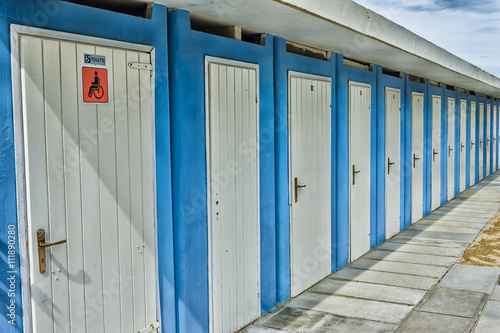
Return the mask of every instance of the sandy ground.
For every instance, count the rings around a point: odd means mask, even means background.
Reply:
[[[475,241],[467,248],[457,262],[457,263],[461,264],[491,267],[500,267],[500,212],[494,218],[479,235]]]

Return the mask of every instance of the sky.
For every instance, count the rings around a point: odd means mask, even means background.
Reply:
[[[500,0],[353,0],[361,5],[370,9],[465,60],[500,78]]]

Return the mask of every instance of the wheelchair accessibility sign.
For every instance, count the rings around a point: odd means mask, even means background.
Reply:
[[[92,67],[82,66],[82,86],[83,102],[86,103],[104,104],[109,102],[108,93],[108,69],[100,67]]]

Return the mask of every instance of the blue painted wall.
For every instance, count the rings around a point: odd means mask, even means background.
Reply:
[[[336,258],[337,267],[341,267],[348,263],[349,257],[349,155],[349,107],[348,103],[349,89],[349,81],[371,84],[371,106],[370,165],[371,170],[370,177],[371,188],[370,191],[370,228],[371,232],[370,241],[371,247],[375,246],[376,242],[376,223],[377,165],[376,161],[377,137],[376,133],[377,119],[376,114],[377,110],[376,105],[376,65],[373,71],[368,71],[343,65],[343,55],[338,55],[336,60],[337,66],[336,90],[337,102],[336,127],[337,143],[336,152],[337,150],[337,181],[336,236]]]
[[[289,199],[289,191],[288,136],[288,72],[293,71],[329,77],[332,79],[332,122],[331,127],[335,129],[334,115],[335,111],[335,54],[332,54],[331,61],[324,61],[286,52],[286,42],[284,38],[274,37],[274,92],[275,114],[275,152],[276,168],[275,172],[276,182],[276,224],[277,302],[282,303],[290,297],[290,233],[289,224],[290,218]],[[332,200],[332,231],[332,271],[336,268],[335,244],[336,226],[334,222],[336,190],[335,181],[335,151],[336,133],[332,130]]]
[[[155,102],[156,108],[157,196],[158,236],[160,299],[164,332],[175,332],[173,260],[173,239],[171,217],[170,151],[167,41],[165,33],[167,26],[166,8],[159,5],[154,6],[151,20],[111,12],[54,0],[8,0],[0,2],[0,153],[0,304],[4,305],[9,302],[7,277],[10,276],[6,255],[7,249],[7,230],[10,225],[17,226],[17,212],[15,194],[15,173],[11,81],[10,44],[10,27],[11,23],[117,40],[154,46],[156,51],[156,80],[155,85],[156,93]],[[9,325],[3,310],[0,318],[0,332],[22,332],[20,280],[19,273],[15,273],[16,287],[16,325]],[[19,272],[19,262],[17,257],[16,271]]]
[[[205,76],[204,61],[205,55],[259,64],[260,112],[260,178],[261,268],[261,291],[262,313],[267,312],[276,306],[276,250],[275,221],[274,108],[273,85],[273,38],[268,35],[264,46],[244,42],[191,30],[189,12],[180,10],[170,10],[169,15],[169,55],[172,139],[173,212],[175,241],[176,301],[178,329],[181,332],[207,332],[209,327],[207,204],[206,200],[207,190],[205,123]]]

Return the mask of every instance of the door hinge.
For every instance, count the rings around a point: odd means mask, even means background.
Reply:
[[[129,67],[133,69],[144,70],[152,71],[153,69],[152,64],[148,63],[133,62],[129,62],[128,65]]]
[[[157,330],[160,326],[160,322],[158,321],[144,328],[137,332],[140,333],[145,333],[156,332]]]

